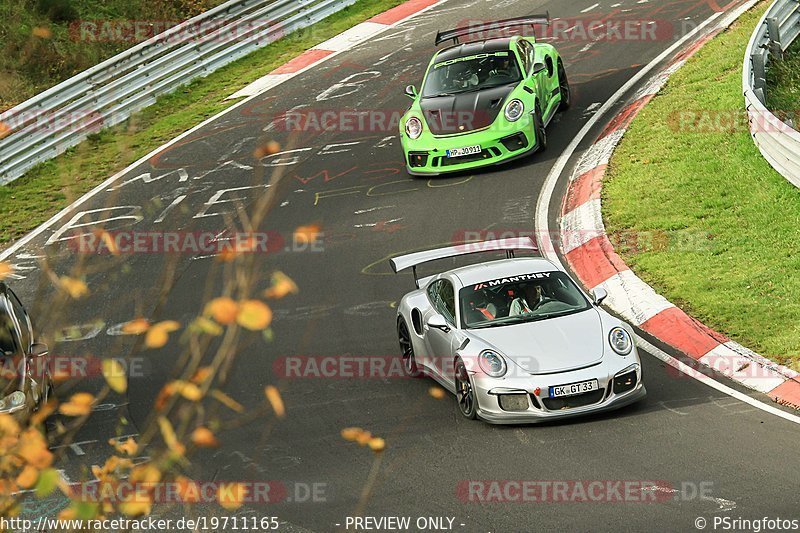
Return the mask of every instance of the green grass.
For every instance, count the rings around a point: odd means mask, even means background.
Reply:
[[[196,124],[231,105],[225,98],[240,88],[266,74],[297,55],[360,22],[403,2],[403,0],[361,0],[355,4],[331,16],[310,29],[298,31],[219,70],[205,78],[199,79],[160,99],[152,106],[133,116],[123,124],[99,133],[66,153],[31,170],[24,176],[6,186],[0,186],[0,248],[27,233],[105,179]]]
[[[800,129],[800,39],[797,39],[787,51],[782,61],[772,61],[767,73],[767,101],[768,107],[785,120],[793,119],[795,128]]]
[[[750,35],[767,6],[763,2],[742,17],[730,30],[715,38],[671,78],[663,90],[634,121],[612,159],[603,192],[603,215],[609,231],[666,232],[671,237],[667,245],[644,250],[627,250],[622,255],[634,271],[657,290],[697,319],[764,355],[800,370],[800,192],[771,168],[751,141],[742,111],[741,78],[741,56]],[[734,127],[710,134],[702,121],[695,127],[682,126],[675,113],[686,109],[739,117]],[[688,235],[701,238],[681,242],[679,237]]]
[[[135,44],[121,40],[102,39],[98,42],[82,37],[79,31],[70,32],[70,27],[78,28],[81,21],[113,20],[118,21],[183,21],[225,0],[5,0],[0,3],[0,63],[0,111],[5,110]]]

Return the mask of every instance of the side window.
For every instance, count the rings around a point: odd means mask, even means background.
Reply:
[[[552,77],[554,73],[554,66],[552,58],[550,56],[546,56],[545,59],[545,65],[546,63],[548,77]]]
[[[451,323],[455,324],[455,300],[454,289],[451,283],[447,280],[441,280],[439,292],[442,309],[444,315]]]
[[[18,351],[14,341],[16,337],[16,332],[13,320],[11,314],[9,304],[5,297],[0,294],[0,353],[4,354],[9,352],[16,355]]]
[[[434,308],[450,322],[455,324],[455,299],[453,286],[449,281],[441,279],[432,283],[428,289],[428,294]]]
[[[526,76],[529,74],[532,66],[531,59],[530,49],[532,48],[530,44],[526,41],[519,41],[518,48],[519,54],[521,58],[524,71]]]
[[[32,342],[32,337],[29,319],[24,307],[14,293],[9,290],[8,293],[13,312],[19,324],[21,336],[20,337],[22,347],[26,354],[29,352]]]

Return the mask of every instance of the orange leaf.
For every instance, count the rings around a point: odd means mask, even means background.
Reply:
[[[62,403],[59,408],[59,412],[67,416],[83,416],[87,415],[91,412],[92,404],[94,401],[94,396],[89,393],[81,392],[73,395],[67,403]]]
[[[79,299],[89,293],[86,283],[81,280],[65,276],[59,277],[59,286],[74,299]]]
[[[4,279],[13,274],[14,270],[13,266],[9,263],[0,261],[0,282]],[[1,133],[0,136],[1,138]]]
[[[134,456],[137,452],[138,446],[134,438],[130,437],[121,442],[113,438],[109,440],[109,444],[111,444],[115,448],[118,453],[123,453],[130,456]]]
[[[363,446],[367,445],[372,438],[372,436],[371,432],[367,431],[363,431],[362,433],[357,436],[356,440],[359,444]]]
[[[215,447],[219,446],[219,442],[213,433],[208,428],[200,426],[194,430],[191,437],[192,442],[198,446],[203,447]]]
[[[172,382],[175,392],[178,393],[186,399],[192,401],[197,401],[202,398],[203,394],[200,388],[194,383],[178,380],[176,381]]]
[[[102,373],[110,388],[119,394],[123,394],[127,389],[127,376],[124,368],[119,362],[113,359],[104,359],[102,362]]]
[[[121,513],[131,517],[146,516],[150,514],[152,506],[152,502],[149,501],[149,497],[147,498],[143,497],[139,492],[135,492],[136,496],[133,497],[134,501],[131,501],[120,503],[118,507]]]
[[[217,322],[224,325],[235,323],[239,310],[239,306],[234,300],[228,297],[219,297],[212,300],[206,305],[204,314],[211,317]]]
[[[147,319],[141,318],[137,318],[122,325],[121,329],[123,334],[139,335],[147,331],[150,327],[150,323]]]
[[[278,153],[281,148],[279,143],[273,140],[260,145],[255,149],[253,154],[256,159],[260,159],[268,155],[272,155]]]
[[[257,331],[262,330],[268,327],[272,320],[272,311],[266,304],[258,300],[244,300],[240,305],[237,320],[238,324],[247,329],[253,331]]]
[[[20,437],[18,455],[24,459],[30,465],[38,469],[46,468],[52,464],[53,456],[48,449],[46,440],[40,432],[34,428],[29,428],[24,431]]]
[[[177,322],[173,321],[163,321],[165,322],[160,322],[150,327],[145,338],[145,345],[149,348],[160,348],[166,345],[168,341],[170,333],[179,329],[181,325]]]
[[[296,285],[294,281],[285,274],[281,272],[275,272],[272,277],[272,286],[263,292],[266,298],[277,299],[283,298],[289,294],[295,294],[299,292],[298,286]]]
[[[0,121],[0,140],[11,132],[11,127],[7,124],[4,122]]]
[[[191,378],[190,381],[197,384],[201,384],[208,380],[213,374],[213,368],[208,366],[204,367],[200,367],[194,374]]]
[[[377,453],[382,452],[386,446],[384,438],[371,438],[368,442],[368,446]]]
[[[274,386],[270,385],[265,388],[265,394],[267,399],[270,403],[277,417],[281,418],[285,418],[285,407],[281,396],[279,390]]]
[[[446,394],[443,388],[437,387],[433,386],[435,387],[430,387],[428,391],[430,395],[431,396],[436,399],[444,399]]]
[[[341,435],[345,440],[352,441],[357,441],[359,437],[365,431],[361,428],[355,427],[349,427],[341,430]]]
[[[39,475],[39,470],[30,465],[26,465],[23,470],[16,479],[17,484],[24,489],[28,489],[34,486],[38,479]]]
[[[294,242],[298,244],[312,244],[317,240],[320,234],[321,226],[315,223],[296,228],[294,232]]]
[[[224,483],[219,486],[218,493],[218,501],[222,507],[229,511],[233,511],[241,507],[247,495],[247,486],[241,483]]]

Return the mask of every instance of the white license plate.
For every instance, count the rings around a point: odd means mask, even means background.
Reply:
[[[482,150],[480,145],[473,145],[475,146],[470,146],[453,149],[446,150],[446,154],[448,158],[452,158],[459,157],[481,153]]]
[[[599,384],[597,379],[589,380],[566,385],[552,386],[549,389],[549,397],[553,398],[556,397],[570,396],[598,390]]]

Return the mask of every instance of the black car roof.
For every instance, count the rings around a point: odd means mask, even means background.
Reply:
[[[483,53],[488,53],[500,51],[506,51],[510,49],[510,44],[513,38],[500,38],[481,41],[477,41],[454,45],[439,52],[436,57],[437,60],[448,60]]]

